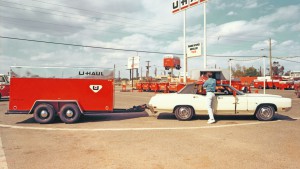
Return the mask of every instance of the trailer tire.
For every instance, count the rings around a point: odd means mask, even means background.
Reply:
[[[73,104],[65,104],[61,109],[59,115],[60,119],[65,123],[68,124],[77,122],[80,119],[81,113],[77,105]]]
[[[41,103],[43,104],[39,104],[34,110],[34,117],[35,121],[41,124],[45,124],[52,123],[54,121],[56,112],[55,111],[55,110],[52,105],[45,103]]]

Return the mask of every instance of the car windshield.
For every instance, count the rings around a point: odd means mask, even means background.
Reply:
[[[235,91],[237,95],[244,95],[244,93],[240,91],[239,91],[233,87],[228,85],[217,85],[216,88],[215,94],[218,95],[233,95],[233,91]],[[205,94],[202,91],[203,89],[202,85],[196,84],[188,84],[182,89],[177,93],[180,94]]]
[[[197,93],[198,85],[199,84],[187,84],[184,88],[179,91],[178,90],[178,94],[196,94]]]

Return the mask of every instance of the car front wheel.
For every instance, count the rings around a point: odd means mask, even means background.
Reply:
[[[268,121],[273,120],[273,119],[275,115],[275,110],[273,106],[267,105],[263,105],[261,106],[257,109],[256,116],[258,120],[263,121]]]
[[[175,111],[175,115],[178,120],[183,121],[187,121],[192,119],[194,115],[194,111],[191,107],[187,106],[180,106],[176,108]]]

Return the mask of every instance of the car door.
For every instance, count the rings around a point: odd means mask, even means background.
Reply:
[[[227,95],[221,94],[217,94],[216,92],[216,96],[214,105],[216,108],[215,113],[218,114],[226,114],[230,115],[235,114],[242,114],[246,112],[247,112],[247,97],[244,95],[237,95],[235,96],[231,94]]]
[[[232,95],[228,95],[216,94],[215,101],[214,99],[215,114],[235,114],[235,106],[236,100],[234,96]]]

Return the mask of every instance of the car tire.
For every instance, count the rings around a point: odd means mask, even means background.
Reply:
[[[61,109],[59,115],[60,119],[65,123],[68,124],[77,122],[80,119],[81,113],[77,105],[73,104],[65,104]]]
[[[257,110],[255,115],[258,120],[263,121],[269,121],[273,120],[273,119],[275,116],[275,110],[273,106],[269,105],[261,105]]]
[[[54,121],[56,113],[55,110],[52,105],[44,103],[40,104],[34,109],[34,117],[35,121],[41,124],[45,124],[52,123]]]
[[[176,108],[175,111],[175,115],[178,120],[183,121],[187,121],[192,119],[194,115],[194,111],[192,107],[188,106],[180,106]]]

